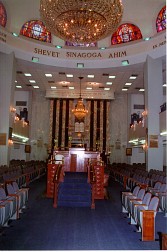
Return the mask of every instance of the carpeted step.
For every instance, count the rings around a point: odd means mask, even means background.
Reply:
[[[77,194],[88,194],[86,193],[90,194],[91,192],[91,188],[89,187],[72,187],[65,186],[61,187],[61,190],[59,190],[60,192],[66,194],[64,193],[68,194],[70,190],[70,194],[74,194],[72,195]]]
[[[62,202],[58,202],[58,207],[90,207],[91,203],[89,202],[85,202],[71,201],[60,201]]]
[[[63,200],[71,201],[90,202],[91,198],[89,194],[81,194],[83,195],[79,194],[69,194],[71,193],[67,194],[61,193],[59,195],[59,201],[65,201]]]
[[[75,207],[90,207],[91,205],[91,188],[90,184],[87,183],[87,174],[85,173],[76,173],[78,172],[72,173],[69,172],[65,173],[65,177],[64,182],[60,184],[59,190],[58,201],[58,206]]]

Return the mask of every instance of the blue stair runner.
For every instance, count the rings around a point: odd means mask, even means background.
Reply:
[[[73,207],[90,207],[91,205],[91,188],[87,181],[87,173],[81,172],[65,172],[64,182],[60,184],[58,198],[58,206]]]

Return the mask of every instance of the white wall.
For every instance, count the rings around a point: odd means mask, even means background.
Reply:
[[[111,141],[110,143],[111,149],[110,162],[117,162],[121,163],[125,162],[127,163],[126,149],[127,145],[127,133],[128,123],[127,118],[128,118],[127,114],[127,110],[128,98],[126,94],[119,95],[115,94],[115,100],[111,101],[110,127],[110,131],[111,137],[110,136]],[[117,141],[120,141],[120,148],[117,147],[116,144]]]
[[[35,91],[32,94],[32,109],[31,113],[32,115],[30,128],[31,126],[30,138],[31,152],[30,159],[37,160],[44,160],[48,157],[47,150],[47,146],[49,137],[50,129],[50,117],[49,113],[50,109],[50,100],[45,98],[45,92]]]

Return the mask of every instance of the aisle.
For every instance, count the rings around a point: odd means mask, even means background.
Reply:
[[[142,235],[133,231],[136,230],[135,226],[128,225],[128,219],[124,218],[125,215],[121,213],[120,194],[120,190],[122,189],[118,183],[112,181],[109,191],[109,200],[96,200],[96,209],[94,210],[87,208],[60,207],[55,210],[52,206],[52,200],[45,197],[46,178],[44,177],[30,185],[29,208],[24,211],[24,214],[21,215],[21,220],[11,222],[12,227],[8,228],[4,231],[5,236],[0,236],[0,250],[139,250],[159,250],[160,246],[158,241],[154,242],[142,242],[139,240]],[[166,226],[165,219],[161,213],[158,213],[156,232],[164,231]]]

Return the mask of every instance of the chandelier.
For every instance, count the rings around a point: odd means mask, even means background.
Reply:
[[[80,96],[77,102],[77,104],[76,104],[74,109],[72,109],[72,112],[79,121],[82,121],[85,117],[87,115],[88,111],[89,110],[85,109],[85,104],[84,106],[83,99],[81,97],[81,81],[83,78],[84,77],[79,77],[80,81]]]
[[[55,35],[64,40],[71,42],[86,43],[95,42],[106,37],[114,32],[117,28],[121,21],[123,13],[123,9],[121,0],[40,0],[40,11],[41,17],[45,24],[48,30]]]

